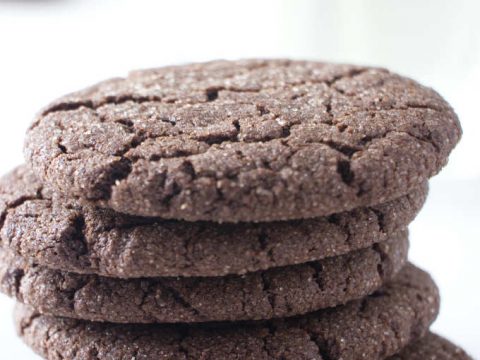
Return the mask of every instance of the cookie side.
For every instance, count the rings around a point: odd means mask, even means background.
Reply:
[[[97,321],[105,321],[123,323],[164,323],[222,321],[255,320],[277,318],[298,315],[345,303],[372,293],[392,278],[403,266],[406,260],[408,244],[407,233],[403,231],[397,234],[390,240],[356,252],[315,262],[235,276],[203,278],[145,278],[124,280],[90,275],[81,275],[53,270],[29,264],[4,252],[0,252],[0,289],[21,302],[31,305],[46,314]]]
[[[433,333],[428,333],[426,336],[408,346],[397,355],[392,356],[389,360],[473,360],[466,352],[446,339],[443,338]]]
[[[52,195],[25,166],[21,166],[0,180],[0,241],[3,248],[36,263],[50,268],[79,273],[89,273],[124,278],[164,276],[221,276],[231,274],[242,274],[277,267],[303,263],[345,254],[386,240],[412,221],[424,203],[427,193],[426,183],[408,195],[384,204],[361,208],[327,217],[284,222],[260,223],[219,224],[211,222],[194,223],[127,216],[110,210],[80,205],[74,201],[52,199]]]
[[[76,320],[44,316],[22,306],[17,307],[16,318],[18,333],[27,344],[46,359],[57,359],[62,358],[87,360],[112,358],[119,359],[206,359],[294,359],[298,358],[355,360],[360,353],[367,359],[382,360],[398,352],[408,344],[426,334],[438,311],[438,291],[430,277],[423,272],[408,265],[395,280],[370,297],[331,310],[318,312],[297,318],[260,323],[231,325],[227,324],[176,326],[154,325],[114,325],[106,323],[92,323]]]

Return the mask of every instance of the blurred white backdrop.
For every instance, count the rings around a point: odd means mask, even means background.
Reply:
[[[480,2],[464,0],[451,1],[423,0],[386,1],[382,0],[244,0],[240,1],[192,0],[163,1],[149,0],[130,1],[124,0],[0,0],[0,172],[4,173],[23,161],[22,146],[24,133],[33,116],[41,107],[62,94],[73,91],[107,77],[124,75],[131,69],[222,58],[273,57],[292,57],[378,65],[387,67],[435,88],[453,105],[460,117],[464,131],[463,140],[452,155],[448,167],[431,182],[430,196],[426,206],[411,228],[411,259],[432,273],[442,291],[442,312],[433,329],[465,347],[475,358],[480,358],[480,292],[478,285],[480,270],[477,260],[480,249],[480,181],[480,124],[479,117],[480,88]],[[15,337],[10,314],[12,302],[0,295],[0,358],[37,359]]]

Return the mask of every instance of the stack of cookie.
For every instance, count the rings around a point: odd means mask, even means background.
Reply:
[[[20,301],[15,314],[19,335],[40,355],[48,359],[384,359],[469,359],[460,349],[427,331],[438,313],[439,294],[429,275],[407,262],[408,236],[406,229],[425,201],[428,179],[439,171],[462,134],[456,115],[435,91],[382,69],[287,60],[250,60],[233,62],[223,61],[133,72],[125,79],[112,79],[60,99],[44,109],[28,131],[25,151],[28,163],[5,176],[0,183],[1,229],[0,288]]]

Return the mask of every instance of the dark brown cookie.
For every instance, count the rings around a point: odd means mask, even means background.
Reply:
[[[395,280],[373,295],[362,300],[352,302],[344,306],[313,313],[302,317],[250,324],[176,325],[114,325],[106,323],[91,323],[82,321],[43,316],[22,306],[17,309],[16,318],[18,333],[28,345],[45,358],[53,360],[62,359],[94,360],[105,359],[127,360],[136,359],[279,359],[358,360],[361,353],[361,359],[382,360],[398,352],[408,344],[424,335],[437,314],[439,302],[438,291],[428,274],[408,264]]]
[[[186,278],[146,278],[126,280],[89,275],[79,275],[27,264],[19,259],[0,251],[0,290],[37,309],[42,313],[96,321],[104,321],[126,323],[160,323],[253,320],[266,319],[298,315],[341,304],[353,299],[358,299],[375,291],[394,276],[403,266],[406,260],[408,244],[406,230],[387,242],[376,244],[372,247],[344,255],[315,262],[251,273],[241,276]]]
[[[457,117],[447,103],[433,90],[383,69],[287,60],[249,60],[233,62],[222,61],[137,72],[124,79],[112,79],[60,99],[45,109],[28,130],[25,152],[28,161],[44,181],[67,196],[79,196],[87,201],[130,214],[197,221],[206,220],[223,222],[284,220],[316,217],[388,201],[406,194],[440,170],[462,133]]]
[[[0,212],[1,246],[18,255],[51,268],[80,273],[93,273],[121,278],[163,276],[219,276],[229,274],[238,274],[319,260],[328,257],[341,255],[386,240],[395,232],[406,227],[424,203],[427,191],[426,185],[401,198],[385,204],[358,209],[324,218],[283,222],[250,224],[246,223],[232,224],[200,223],[125,216],[107,209],[100,209],[89,206],[80,206],[72,201],[52,201],[52,197],[25,167],[20,167],[0,180]]]
[[[429,333],[420,340],[413,343],[405,348],[400,354],[392,356],[389,360],[473,360],[465,351],[443,338],[433,333]]]

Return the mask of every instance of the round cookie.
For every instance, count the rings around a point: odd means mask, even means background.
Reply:
[[[105,321],[119,323],[162,323],[255,320],[277,318],[298,315],[345,303],[372,293],[393,277],[403,266],[407,257],[407,234],[406,230],[394,236],[390,241],[373,245],[372,247],[337,257],[329,258],[320,261],[252,273],[241,276],[186,278],[145,278],[124,280],[93,275],[79,275],[27,264],[22,259],[13,257],[4,252],[0,252],[0,290],[46,314],[96,321]]]
[[[296,318],[277,320],[263,323],[237,324],[226,323],[206,325],[116,325],[105,323],[92,323],[83,321],[43,316],[22,306],[17,307],[16,318],[18,333],[27,344],[46,359],[72,359],[84,360],[115,359],[120,360],[143,359],[280,359],[357,360],[360,353],[364,359],[383,360],[396,353],[413,341],[423,336],[438,313],[439,299],[438,290],[429,275],[408,264],[395,280],[373,295],[337,308],[321,311]]]
[[[285,222],[224,224],[153,219],[127,216],[105,209],[79,205],[74,201],[54,201],[52,196],[25,166],[18,168],[0,180],[0,222],[1,246],[18,255],[50,268],[80,273],[94,273],[106,276],[125,278],[163,276],[220,276],[230,274],[241,274],[276,267],[303,263],[340,255],[384,241],[397,231],[406,227],[413,219],[423,204],[427,193],[427,184],[423,185],[408,195],[384,204],[361,208],[327,217]]]
[[[129,214],[196,221],[202,220],[224,222],[285,220],[316,217],[385,202],[406,194],[439,171],[461,136],[461,130],[456,114],[434,90],[383,69],[303,61],[275,60],[247,60],[243,61],[221,61],[135,72],[126,78],[111,79],[59,99],[44,110],[28,130],[25,150],[26,158],[44,182],[67,196],[78,196],[89,202]]]
[[[428,333],[426,336],[408,346],[397,355],[392,356],[389,360],[473,360],[466,352],[449,341],[433,333]]]

